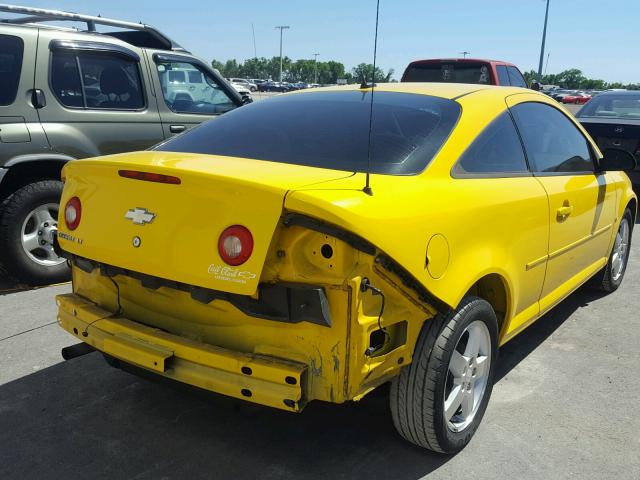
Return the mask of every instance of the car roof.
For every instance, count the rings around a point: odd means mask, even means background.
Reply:
[[[608,91],[604,91],[598,94],[598,98],[599,97],[614,95],[618,96],[621,95],[632,95],[639,96],[640,94],[640,90],[610,90]]]
[[[419,94],[433,96],[453,100],[480,91],[493,91],[497,94],[504,97],[514,94],[526,92],[531,93],[537,93],[532,90],[516,87],[474,84],[454,83],[422,82],[396,82],[392,83],[378,83],[375,87],[375,91]],[[361,90],[360,85],[355,84],[341,86],[327,87],[320,89],[315,89],[311,92]],[[298,92],[291,92],[291,94],[298,94],[310,91],[300,91]],[[543,93],[539,95],[546,97]]]
[[[437,58],[435,59],[421,59],[412,61],[409,65],[428,63],[450,62],[463,63],[480,63],[503,64],[509,66],[517,66],[510,62],[499,60],[484,59],[474,58]]]

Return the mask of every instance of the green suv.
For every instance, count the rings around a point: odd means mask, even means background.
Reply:
[[[60,172],[65,163],[76,159],[143,149],[252,100],[238,94],[217,72],[154,28],[146,25],[56,11],[12,6],[0,4],[0,12],[5,12],[0,20],[0,263],[11,276],[22,282],[35,285],[63,281],[70,275],[67,265],[53,250],[62,186]],[[83,30],[57,26],[62,22],[81,22]],[[56,22],[56,27],[45,23]]]

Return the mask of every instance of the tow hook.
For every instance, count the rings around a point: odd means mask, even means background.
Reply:
[[[62,348],[61,353],[64,360],[69,360],[94,352],[95,348],[88,344],[83,342],[74,345]]]

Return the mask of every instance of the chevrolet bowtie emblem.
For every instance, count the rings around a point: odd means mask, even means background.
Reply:
[[[136,208],[126,211],[125,218],[133,221],[134,224],[140,225],[144,225],[152,222],[157,215],[151,212],[150,212],[145,208]]]

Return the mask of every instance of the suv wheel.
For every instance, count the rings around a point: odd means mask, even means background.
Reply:
[[[400,375],[391,382],[390,404],[393,421],[399,433],[407,440],[419,446],[438,452],[455,453],[468,444],[480,424],[491,394],[497,354],[498,334],[497,318],[489,303],[477,297],[466,296],[458,308],[447,315],[440,315],[426,322],[416,345],[412,363],[401,371]]]
[[[0,261],[11,275],[21,282],[33,285],[41,285],[69,280],[70,273],[64,258],[57,256],[53,250],[53,240],[57,225],[59,202],[63,186],[62,182],[53,180],[43,180],[22,187],[5,200],[0,209]]]

